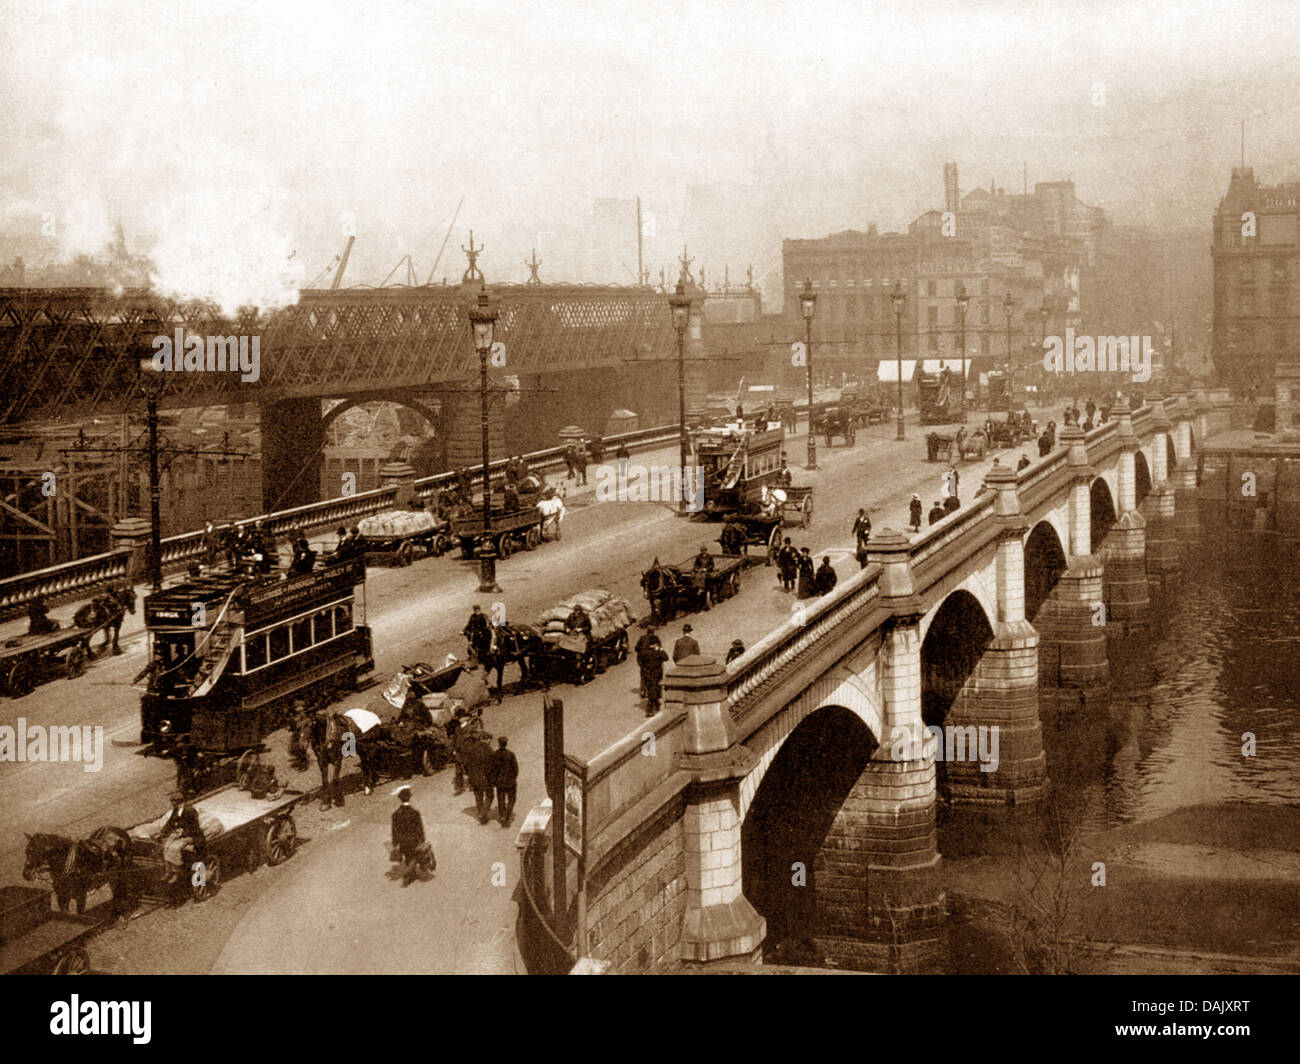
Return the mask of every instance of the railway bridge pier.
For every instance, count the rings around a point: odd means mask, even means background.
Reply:
[[[870,564],[726,667],[704,657],[688,658],[667,674],[663,712],[586,763],[586,952],[620,972],[660,970],[682,964],[731,965],[759,960],[770,942],[799,943],[841,967],[875,971],[937,971],[944,962],[945,899],[935,813],[939,802],[975,804],[991,811],[1038,802],[1048,787],[1038,700],[1043,684],[1077,690],[1082,707],[1108,681],[1108,639],[1123,639],[1147,623],[1148,579],[1178,564],[1172,530],[1186,485],[1197,411],[1189,402],[1154,399],[1136,413],[1121,405],[1111,422],[1087,434],[1067,427],[1057,452],[1022,473],[996,468],[986,480],[989,491],[915,538],[887,529],[871,541]]]

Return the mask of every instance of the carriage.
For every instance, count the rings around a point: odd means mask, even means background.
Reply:
[[[208,754],[237,754],[258,747],[264,737],[290,721],[294,701],[330,701],[357,687],[361,676],[373,668],[370,628],[355,621],[355,587],[365,583],[364,562],[356,557],[293,577],[213,573],[147,596],[144,617],[150,639],[149,687],[141,700],[141,741],[162,754],[181,742]]]
[[[545,686],[562,682],[585,684],[609,667],[620,663],[628,657],[627,629],[633,620],[628,603],[601,588],[576,595],[543,614],[539,624],[539,640],[530,659],[530,668],[535,678]],[[577,606],[583,606],[591,622],[590,633],[570,631],[567,621]]]
[[[403,666],[379,698],[372,700],[368,708],[380,718],[377,735],[370,738],[378,771],[393,778],[408,778],[419,772],[427,776],[441,770],[451,761],[451,747],[446,726],[451,718],[452,706],[449,694],[465,672],[465,664],[452,662],[437,670],[425,663]]]
[[[746,563],[742,557],[723,555],[710,555],[714,568],[696,573],[694,556],[678,565],[656,565],[642,575],[642,587],[650,604],[652,615],[663,621],[671,620],[677,613],[705,609],[736,594],[739,589],[739,576]]]
[[[85,943],[99,928],[101,921],[94,917],[52,911],[51,903],[52,891],[47,887],[0,886],[0,974],[42,974],[75,975],[88,974],[90,966]]]
[[[362,519],[358,525],[366,560],[384,561],[397,567],[408,566],[419,557],[440,556],[450,546],[452,522],[444,516],[419,509],[389,511]]]
[[[205,837],[197,847],[185,846],[180,856],[181,877],[168,882],[165,852],[168,844],[157,837],[170,815],[170,810],[154,820],[128,828],[127,874],[135,897],[167,903],[187,892],[196,903],[216,895],[226,874],[237,868],[251,872],[264,862],[272,867],[290,859],[297,846],[297,828],[292,814],[295,806],[308,796],[304,791],[284,791],[276,798],[255,798],[236,784],[227,784],[192,801]]]
[[[859,422],[857,411],[850,404],[832,404],[820,410],[815,417],[815,432],[824,435],[827,448],[832,446],[834,437],[839,436],[844,438],[846,445],[853,446],[856,440],[856,432]]]
[[[773,565],[782,540],[782,530],[787,527],[809,528],[813,512],[813,490],[811,486],[792,486],[765,492],[760,508],[738,511],[729,515],[719,540],[724,555],[749,557],[750,546],[765,548],[764,564]]]

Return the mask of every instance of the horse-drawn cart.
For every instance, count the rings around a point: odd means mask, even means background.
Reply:
[[[362,519],[357,526],[363,538],[363,550],[368,560],[384,560],[396,566],[408,566],[419,557],[441,555],[449,547],[452,522],[441,515],[418,509],[388,511]]]
[[[816,414],[815,425],[816,434],[824,435],[827,448],[832,446],[834,437],[839,436],[843,437],[847,445],[851,446],[855,444],[859,417],[853,406],[846,404],[827,406]]]
[[[541,647],[531,658],[530,666],[536,678],[545,686],[562,682],[585,684],[607,668],[625,660],[629,654],[627,630],[633,619],[627,602],[602,589],[596,589],[575,596],[544,614],[538,627],[541,631]],[[571,623],[579,606],[587,617],[589,628],[575,631]]]
[[[739,589],[739,576],[745,564],[744,557],[723,554],[710,556],[713,565],[712,569],[696,568],[695,556],[677,565],[656,564],[643,574],[642,587],[650,604],[652,615],[662,622],[670,620],[680,612],[688,612],[705,609],[736,594]]]
[[[72,627],[42,634],[17,636],[6,641],[0,649],[0,679],[3,683],[3,692],[13,699],[27,694],[39,684],[60,675],[75,677],[83,673],[91,657],[90,640],[99,628]]]
[[[171,813],[129,829],[128,872],[136,897],[167,901],[186,891],[196,902],[208,899],[219,890],[224,875],[235,866],[250,872],[264,862],[275,866],[289,859],[296,849],[297,828],[291,811],[308,795],[298,791],[283,792],[276,800],[258,799],[232,783],[191,801],[204,836],[197,845],[183,844],[174,834],[165,840],[158,838]],[[169,865],[180,873],[177,878],[168,877]]]
[[[481,507],[473,511],[466,510],[451,521],[451,536],[459,541],[463,558],[472,559],[482,542],[490,540],[500,558],[506,558],[517,548],[532,550],[539,546],[547,537],[545,529],[550,527],[548,516],[538,506],[530,505],[511,511],[493,507],[490,529],[485,525]]]
[[[85,942],[100,926],[100,920],[87,916],[56,912],[51,909],[51,889],[43,887],[0,886],[0,974],[45,974],[74,975],[87,974],[91,968]]]
[[[425,663],[405,666],[397,673],[379,698],[372,700],[369,707],[382,721],[375,736],[368,738],[373,744],[376,770],[392,778],[409,778],[418,772],[428,776],[444,768],[451,761],[451,747],[446,726],[452,715],[452,691],[466,670],[463,663],[453,662],[438,670]]]
[[[786,527],[808,528],[811,523],[814,505],[812,486],[790,486],[766,491],[758,512],[737,511],[728,515],[719,541],[726,556],[748,556],[750,546],[765,548],[764,564],[772,565],[782,542],[782,530]]]

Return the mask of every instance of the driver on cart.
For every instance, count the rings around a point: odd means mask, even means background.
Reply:
[[[162,843],[168,883],[178,882],[184,870],[186,850],[201,852],[205,841],[198,814],[180,790],[171,793],[172,810],[156,839]]]
[[[565,622],[565,634],[581,634],[590,641],[592,630],[592,624],[591,619],[585,608],[580,605],[576,605],[569,615]]]

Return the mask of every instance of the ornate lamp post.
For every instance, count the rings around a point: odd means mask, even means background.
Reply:
[[[811,329],[817,297],[813,291],[810,279],[806,279],[804,287],[799,296],[802,315],[805,321],[805,344],[809,421],[806,469],[817,470],[816,457],[816,448],[814,428],[814,388]]]
[[[159,401],[166,387],[166,378],[163,371],[154,370],[151,358],[141,358],[139,362],[139,387],[146,400],[148,441],[147,447],[150,501],[150,545],[148,563],[149,575],[152,591],[160,591],[162,586],[160,496],[158,410]]]
[[[903,386],[901,348],[901,325],[906,303],[906,297],[901,285],[901,281],[896,281],[891,297],[892,305],[896,322],[896,347],[898,378],[897,383],[897,440],[901,441],[905,440],[905,429],[903,405]]]
[[[959,334],[960,356],[962,361],[961,378],[960,422],[965,423],[966,362],[967,358],[966,345],[966,317],[969,305],[969,298],[962,282],[958,282],[956,290],[956,298],[959,314],[960,330]]]
[[[1006,321],[1007,333],[1007,412],[1011,413],[1013,409],[1014,375],[1015,369],[1013,360],[1012,343],[1012,315],[1014,303],[1009,289],[1005,295],[1003,303]]]
[[[682,496],[679,500],[679,513],[685,514],[687,510],[686,496],[687,444],[687,433],[685,395],[684,347],[686,330],[688,325],[691,301],[685,290],[684,281],[679,280],[673,294],[669,296],[673,324],[677,335],[678,362],[679,422],[679,451],[680,469],[679,473],[683,487]]]
[[[495,325],[499,315],[499,310],[484,287],[468,311],[474,346],[480,362],[480,388],[481,410],[483,502],[483,533],[478,552],[480,560],[480,592],[498,594],[501,590],[495,581],[495,563],[497,555],[492,537],[491,516],[490,445],[487,382],[487,365],[494,339]]]

